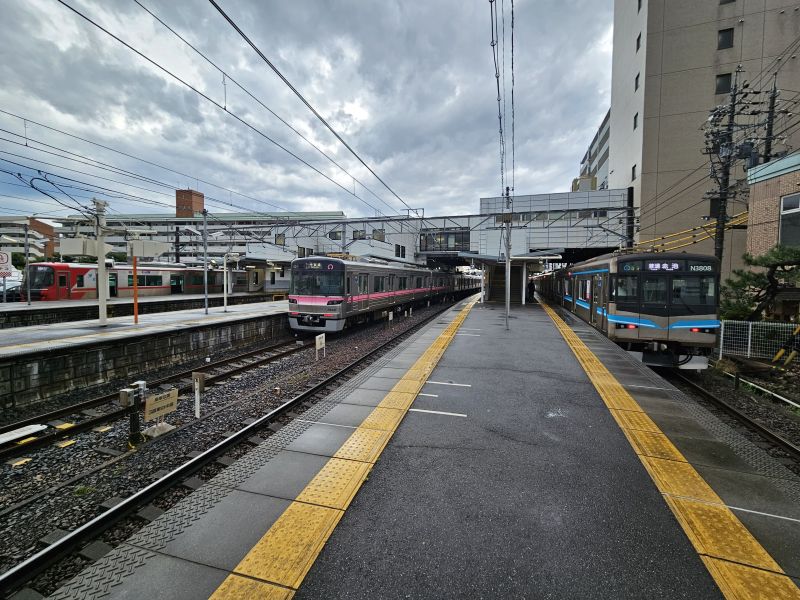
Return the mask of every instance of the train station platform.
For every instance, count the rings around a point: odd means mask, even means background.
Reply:
[[[182,330],[189,327],[228,322],[260,316],[266,316],[287,313],[289,303],[282,301],[228,306],[226,313],[222,307],[209,308],[209,315],[205,314],[204,308],[140,315],[138,324],[134,323],[134,316],[108,318],[106,326],[101,327],[96,319],[14,328],[3,331],[0,337],[0,359],[25,353],[56,350],[101,342],[123,342],[127,337]]]
[[[205,358],[249,349],[286,335],[288,331],[287,301],[278,301],[229,306],[226,313],[222,307],[210,308],[207,316],[203,308],[141,315],[136,325],[132,316],[109,318],[106,327],[100,327],[97,319],[4,329],[0,334],[0,407],[29,410],[51,397],[114,383],[126,384],[177,364],[201,364]]]
[[[0,329],[5,329],[64,322],[97,319],[99,312],[97,299],[80,300],[36,301],[28,305],[25,301],[18,302],[0,303]],[[203,308],[205,299],[204,294],[179,294],[171,296],[143,296],[138,299],[138,311],[140,315]],[[267,293],[251,293],[237,292],[228,294],[227,302],[229,306],[252,303],[261,303],[276,300],[284,300],[289,290],[274,290]],[[112,318],[134,315],[133,298],[108,298],[107,317]],[[223,293],[209,293],[208,302],[210,308],[222,307],[225,303]]]
[[[800,481],[786,468],[586,325],[539,305],[514,308],[507,331],[502,306],[463,301],[264,442],[68,583],[53,598],[401,598],[800,598]]]

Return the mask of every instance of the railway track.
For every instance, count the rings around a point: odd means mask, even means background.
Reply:
[[[12,440],[0,445],[0,460],[6,460],[55,443],[64,438],[102,426],[109,422],[124,418],[129,415],[131,408],[118,408],[98,414],[91,414],[99,407],[113,403],[118,399],[118,393],[112,393],[60,408],[56,410],[12,423],[0,426],[0,435],[9,434],[22,428],[47,424],[47,429],[25,438]],[[291,342],[283,342],[204,365],[200,367],[182,371],[147,383],[150,389],[176,382],[180,393],[192,390],[191,377],[194,372],[206,372],[206,384],[215,383],[243,372],[247,370],[282,358],[308,348],[306,344],[299,345],[295,340]],[[79,414],[85,416],[78,422],[58,423],[60,419]]]
[[[393,347],[406,337],[424,325],[438,318],[449,306],[442,311],[437,311],[423,320],[373,349],[327,377],[306,383],[306,389],[236,432],[177,467],[170,472],[72,531],[57,541],[0,575],[0,597],[5,597],[79,549],[141,508],[182,483],[224,455],[245,447],[254,436],[265,436],[276,429],[276,424],[287,419],[295,418],[331,389],[341,385],[354,376],[359,368]]]
[[[669,377],[673,378],[710,402],[735,418],[749,428],[755,431],[762,436],[794,458],[800,461],[800,447],[787,440],[779,434],[773,431],[752,418],[740,410],[690,379],[679,373],[671,372]]]

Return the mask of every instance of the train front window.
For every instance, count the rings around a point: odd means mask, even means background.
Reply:
[[[668,282],[667,277],[644,277],[642,288],[642,302],[649,304],[667,304],[667,284]]]
[[[684,276],[675,276],[672,281],[672,300],[673,304],[682,304],[699,306],[704,305],[711,306],[715,306],[716,296],[716,282],[714,276],[697,276],[688,275]]]
[[[299,269],[292,270],[292,280],[291,285],[293,294],[300,295],[344,296],[344,273],[340,271],[338,272],[327,272],[315,270]]]
[[[35,265],[33,266],[29,266],[28,270],[28,274],[30,278],[30,287],[33,289],[38,289],[52,286],[54,282],[54,272],[51,267]]]
[[[638,299],[638,275],[617,275],[616,292],[616,298],[617,302],[636,302]]]

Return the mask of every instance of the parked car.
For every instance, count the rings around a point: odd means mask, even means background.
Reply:
[[[5,302],[17,302],[21,301],[21,285],[17,283],[15,284],[11,284],[6,287],[5,294]],[[4,301],[3,300],[2,285],[0,282],[0,302]]]

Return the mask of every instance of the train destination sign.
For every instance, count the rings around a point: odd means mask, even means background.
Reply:
[[[145,403],[144,421],[150,421],[162,417],[177,410],[178,396],[178,389],[174,388],[168,391],[148,396]]]
[[[680,262],[676,261],[659,261],[655,262],[646,262],[646,270],[652,272],[661,271],[665,272],[676,271],[681,270],[681,266]]]

